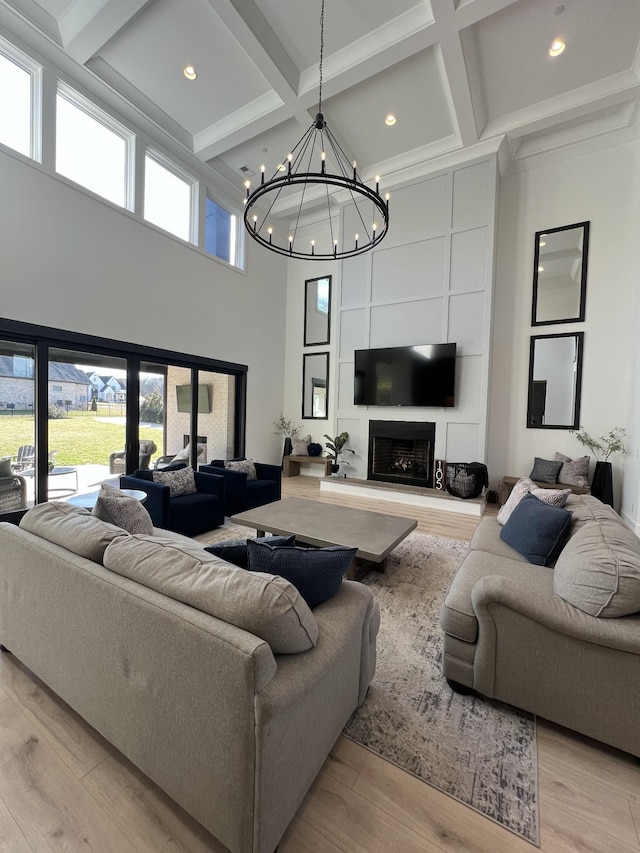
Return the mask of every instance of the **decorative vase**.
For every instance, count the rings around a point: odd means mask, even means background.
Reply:
[[[591,486],[591,494],[602,502],[613,507],[612,463],[603,461],[597,461]]]
[[[333,463],[331,465],[331,473],[333,474],[337,474],[339,470],[339,464]]]
[[[285,437],[283,447],[283,456],[282,467],[284,467],[284,457],[291,455],[292,449],[292,439],[289,437]]]

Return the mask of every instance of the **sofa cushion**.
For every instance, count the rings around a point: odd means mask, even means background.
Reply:
[[[562,466],[562,461],[550,460],[534,457],[534,466],[529,476],[531,480],[552,484],[557,483],[558,474]]]
[[[315,646],[318,636],[318,627],[313,615],[295,587],[283,578],[247,572],[230,565],[207,552],[199,544],[188,545],[169,539],[162,539],[136,534],[120,544],[116,539],[104,554],[104,565],[108,569],[247,631],[265,640],[274,653],[294,653],[306,651]]]
[[[278,575],[284,577],[296,587],[311,609],[326,600],[336,593],[357,552],[357,548],[350,548],[342,546],[331,546],[320,548],[310,548],[297,546],[279,547],[263,541],[248,540],[249,570]]]
[[[115,525],[125,530],[129,533],[141,533],[149,535],[153,535],[153,525],[150,515],[139,500],[126,494],[118,489],[103,483],[100,488],[98,497],[92,511],[93,516]]]
[[[589,488],[588,476],[590,459],[589,455],[574,459],[558,452],[555,452],[555,460],[563,463],[558,475],[557,483],[584,488]]]
[[[129,534],[123,529],[94,517],[87,509],[76,507],[63,502],[48,502],[36,506],[27,511],[20,521],[20,527],[27,531],[96,563],[102,563],[105,550],[112,541],[122,538],[128,538]]]
[[[554,592],[566,601],[586,613],[598,617],[618,617],[640,612],[640,540],[619,521],[604,519],[586,524],[574,535],[558,558],[554,574]]]
[[[235,460],[225,461],[224,466],[227,469],[238,472],[243,473],[247,475],[247,481],[253,481],[257,479],[257,475],[254,461],[245,459],[243,460]]]
[[[522,498],[501,530],[500,537],[526,558],[530,562],[539,565],[547,566],[557,558],[567,538],[571,521],[571,513],[564,509],[547,505],[531,494],[527,494]]]
[[[248,569],[249,560],[248,555],[248,538],[220,542],[204,547],[207,552],[243,569]],[[281,547],[286,545],[290,546],[295,545],[295,535],[288,536],[273,536],[261,537],[253,539],[250,541],[264,542],[272,546]]]
[[[152,474],[153,481],[169,487],[171,498],[197,493],[194,471],[190,466],[173,470],[154,470]]]

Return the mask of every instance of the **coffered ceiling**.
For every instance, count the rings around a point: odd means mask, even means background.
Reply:
[[[379,173],[388,187],[454,159],[499,150],[502,169],[523,169],[565,152],[569,146],[600,146],[638,136],[638,101],[640,94],[640,0],[425,0],[325,0],[323,112],[329,126],[366,179]],[[0,0],[0,31],[18,30],[24,42],[31,32],[94,80],[105,83],[208,165],[241,194],[245,174],[259,174],[262,162],[270,173],[308,128],[317,110],[320,0]],[[566,42],[564,53],[552,59],[547,50],[557,36]],[[187,64],[196,67],[197,79],[190,83],[182,73]],[[389,112],[398,119],[392,128],[384,123]]]

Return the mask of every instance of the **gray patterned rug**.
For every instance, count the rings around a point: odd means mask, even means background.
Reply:
[[[376,675],[363,705],[348,722],[344,734],[351,739],[536,845],[538,841],[537,755],[534,717],[506,705],[479,697],[453,694],[441,673],[442,638],[438,620],[440,607],[454,573],[466,551],[466,543],[414,532],[389,556],[386,574],[371,573],[362,581],[374,591],[381,607],[381,626],[378,638]],[[204,543],[253,536],[252,530],[226,522],[223,528],[194,538]]]
[[[462,696],[451,691],[441,673],[442,637],[438,621],[440,608],[451,579],[467,549],[465,543],[413,532],[389,557],[386,574],[371,573],[362,581],[374,591],[381,607],[381,625],[377,646],[378,659],[375,677],[363,706],[353,715],[344,732],[346,736],[537,845],[538,839],[537,755],[534,717],[510,706],[476,696]]]

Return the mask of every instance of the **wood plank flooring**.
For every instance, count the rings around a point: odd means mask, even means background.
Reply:
[[[0,653],[0,853],[212,853],[225,853],[217,842],[10,655]],[[340,738],[280,844],[279,853],[496,853],[530,853],[536,848],[489,820],[346,739]],[[541,853],[640,853],[640,762],[636,759],[538,719]],[[383,502],[320,494],[317,478],[302,476],[284,479],[284,494],[417,518],[419,531],[467,541],[477,523],[477,518]]]

